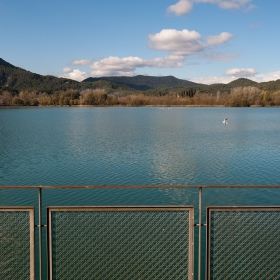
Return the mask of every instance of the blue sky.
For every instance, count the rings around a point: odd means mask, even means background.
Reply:
[[[280,79],[280,27],[279,20],[280,0],[133,0],[66,0],[0,0],[0,57],[14,65],[39,74],[66,77],[80,81],[88,77],[94,77],[118,75],[125,76],[141,75],[162,76],[172,75],[178,78],[209,84],[220,82],[227,83],[240,77],[245,77],[259,82]]]

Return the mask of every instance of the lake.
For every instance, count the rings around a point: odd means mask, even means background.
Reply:
[[[96,185],[100,186],[111,185],[265,185],[280,185],[280,108],[152,108],[144,107],[138,108],[110,107],[106,108],[86,107],[13,107],[15,108],[0,108],[0,185]],[[50,205],[195,205],[197,198],[197,190],[168,189],[152,190],[99,190],[46,190],[44,203]],[[279,205],[279,191],[271,189],[249,190],[212,190],[205,190],[204,202],[210,205]],[[26,190],[9,192],[2,190],[0,204],[13,205],[30,204],[31,195],[25,195]],[[221,123],[226,116],[229,124]]]
[[[201,185],[280,185],[280,108],[180,108],[172,107],[167,109],[146,107],[136,108],[110,107],[106,108],[88,107],[17,107],[0,109],[0,185],[4,186],[73,185],[98,185],[101,189],[43,190],[43,222],[45,222],[45,207],[57,205],[195,205],[195,217],[197,221],[198,189],[102,189],[102,186],[118,185],[148,185],[152,186]],[[203,189],[203,206],[212,205],[279,205],[280,191],[275,189]],[[0,189],[0,205],[37,205],[37,190],[12,190]],[[229,123],[225,126],[222,122],[227,117]]]

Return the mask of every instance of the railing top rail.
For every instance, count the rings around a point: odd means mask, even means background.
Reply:
[[[0,186],[0,189],[55,189],[191,189],[189,188],[198,189],[202,188],[205,189],[213,189],[211,188],[220,189],[234,188],[239,189],[257,189],[264,188],[262,189],[273,188],[280,189],[280,185],[169,185],[171,186],[156,185],[144,186],[140,185],[128,186],[130,185],[119,186],[109,185],[111,186],[104,185],[106,186]]]

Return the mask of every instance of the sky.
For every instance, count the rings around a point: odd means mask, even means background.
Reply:
[[[280,0],[117,0],[0,0],[0,58],[14,65],[29,71],[43,75],[52,75],[80,81],[89,77],[146,75],[155,76],[174,76],[178,78],[205,84],[226,83],[242,77],[260,82],[280,79],[280,23],[279,19],[280,7]]]

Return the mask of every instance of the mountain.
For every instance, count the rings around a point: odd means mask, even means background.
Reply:
[[[7,62],[0,58],[0,86],[9,89],[20,91],[45,91],[51,93],[56,90],[64,90],[73,85],[78,85],[79,83],[75,81],[69,79],[59,78],[52,76],[45,76],[30,72],[18,67],[16,67]]]
[[[11,67],[12,68],[16,68],[16,67],[2,59],[1,57],[0,59],[0,66]]]
[[[88,78],[82,81],[83,82],[93,82],[101,80],[105,80],[115,82],[119,84],[124,84],[136,90],[146,90],[158,88],[168,88],[176,86],[195,86],[199,84],[197,84],[189,81],[176,78],[173,76],[166,76],[158,77],[150,76],[139,75],[131,77],[121,76],[122,77],[116,76],[107,77],[93,78]]]
[[[132,89],[125,85],[120,85],[114,82],[101,80],[94,83],[82,83],[69,79],[52,76],[49,75],[45,76],[30,72],[18,67],[16,67],[2,59],[0,59],[0,90],[7,90],[11,92],[15,93],[23,91],[47,92],[49,95],[57,91],[65,91],[70,89],[79,90],[88,89],[105,88],[108,92],[116,90],[123,91],[132,91]]]
[[[266,82],[263,82],[258,84],[258,88],[263,89],[261,90],[274,91],[280,90],[280,79],[278,79],[278,80]]]
[[[230,88],[241,87],[252,86],[256,86],[258,83],[249,79],[245,78],[240,78],[238,79],[233,81],[227,84],[227,87]]]
[[[230,92],[231,88],[239,87],[254,86],[262,90],[271,91],[276,91],[280,90],[280,80],[259,83],[245,78],[241,78],[226,84],[218,84],[206,85],[194,83],[186,80],[178,79],[173,76],[167,76],[159,77],[139,75],[131,77],[111,77],[89,78],[81,82],[76,81],[69,79],[52,76],[49,75],[45,76],[34,73],[15,66],[0,58],[0,93],[6,90],[10,92],[14,95],[22,91],[37,92],[52,94],[55,92],[60,92],[70,90],[70,89],[79,91],[79,92],[85,89],[105,89],[107,93],[118,93],[119,96],[130,94],[138,94],[140,90],[146,95],[151,95],[155,96],[160,95],[165,95],[174,92],[180,93],[189,91],[195,88],[202,93],[215,94],[219,91],[224,92]]]
[[[240,78],[238,79],[233,81],[227,84],[219,83],[208,85],[198,85],[196,88],[200,91],[198,92],[210,94],[216,94],[219,90],[222,94],[222,92],[230,92],[232,88],[243,87],[253,86],[254,87],[259,87],[259,83],[256,82],[248,79],[246,78]]]
[[[0,89],[9,91],[14,93],[22,91],[27,91],[46,92],[49,94],[59,91],[65,91],[71,89],[77,90],[102,88],[109,92],[113,92],[117,91],[125,94],[129,94],[136,90],[146,90],[158,88],[168,88],[176,86],[194,86],[199,85],[189,81],[178,79],[172,76],[158,77],[140,75],[132,77],[113,77],[89,78],[81,82],[76,81],[69,79],[52,76],[49,75],[45,76],[34,73],[15,66],[0,58]]]

